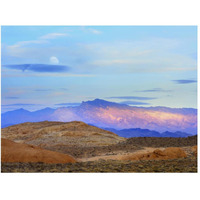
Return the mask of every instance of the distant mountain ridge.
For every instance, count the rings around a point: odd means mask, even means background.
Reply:
[[[179,108],[157,107],[134,107],[123,104],[120,104],[99,99],[94,99],[96,100],[83,102],[80,106],[72,107],[61,107],[56,109],[48,108],[32,112],[22,109],[6,112],[1,115],[2,119],[2,128],[9,124],[17,124],[25,122],[36,122],[48,120],[49,121],[59,121],[63,122],[76,121],[82,121],[89,124],[93,124],[95,126],[109,128],[113,128],[117,130],[128,129],[136,129],[134,128],[147,129],[159,132],[164,132],[168,131],[173,133],[178,131],[191,134],[197,134],[197,109],[189,108]]]
[[[1,124],[2,128],[6,127],[9,125],[13,125],[26,122],[37,122],[46,120],[50,120],[50,116],[52,115],[55,110],[56,109],[46,108],[42,109],[37,111],[31,112],[22,108],[13,111],[9,111],[1,115]]]
[[[118,135],[122,137],[128,138],[135,137],[187,137],[192,135],[190,134],[178,131],[176,132],[171,132],[167,131],[162,133],[160,133],[156,131],[152,131],[148,129],[142,129],[138,128],[132,129],[126,129],[118,130],[110,128],[105,128],[105,130],[107,130],[117,134]]]
[[[129,106],[125,104],[121,104],[113,102],[111,102],[99,99],[96,99],[92,101],[83,101],[81,105],[82,107],[90,105],[91,106],[106,108],[109,107],[113,107],[124,108],[129,107]]]

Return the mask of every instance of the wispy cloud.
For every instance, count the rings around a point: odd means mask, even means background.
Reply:
[[[82,26],[81,29],[82,31],[94,34],[98,35],[103,33],[102,32],[94,28],[86,27],[87,26]]]
[[[4,105],[6,104],[2,105],[3,107],[16,106],[34,106],[39,104],[24,104],[21,103],[17,104],[8,104]]]
[[[10,96],[8,97],[4,97],[2,98],[9,99],[21,99],[18,97],[14,96]]]
[[[69,90],[66,88],[60,88],[60,90],[67,91]]]
[[[131,96],[117,96],[115,97],[106,97],[109,99],[120,99],[131,100],[135,100],[133,99],[138,100],[149,100],[158,99],[154,97],[145,97]]]
[[[10,69],[22,70],[23,72],[26,71],[40,72],[41,73],[47,72],[51,73],[60,72],[66,72],[70,70],[70,67],[61,65],[56,65],[40,64],[24,64],[20,65],[4,65],[2,66]]]
[[[180,40],[173,40],[162,38],[153,38],[153,39],[137,41],[125,42],[120,41],[116,43],[112,42],[103,43],[81,44],[81,48],[86,52],[90,52],[89,55],[93,55],[93,58],[87,60],[86,67],[90,68],[90,71],[97,71],[101,73],[106,71],[108,73],[141,73],[156,72],[154,73],[173,71],[192,71],[196,70],[196,60],[187,55],[179,53],[174,54],[173,51],[180,47]]]
[[[49,93],[48,97],[54,97],[65,96],[66,94],[66,92],[54,92],[50,94]]]
[[[30,40],[28,41],[21,41],[16,43],[16,44],[8,46],[8,50],[9,48],[10,50],[16,48],[28,45],[35,44],[41,44],[48,43],[48,41],[44,40]]]
[[[121,104],[134,105],[150,105],[150,103],[143,102],[133,101],[123,101],[119,103]]]
[[[102,32],[96,29],[90,28],[88,28],[89,31],[94,34],[101,34]]]
[[[198,82],[195,80],[183,79],[181,80],[173,80],[173,82],[175,82],[177,84],[187,84],[194,83]]]
[[[155,92],[170,92],[173,90],[167,90],[160,88],[152,88],[154,89],[143,90],[135,91],[138,92],[150,93]]]
[[[77,43],[68,47],[63,44],[58,44],[61,46],[51,46],[51,47],[44,45],[36,46],[32,44],[30,49],[29,46],[17,47],[14,45],[12,49],[8,46],[3,46],[2,51],[5,55],[2,63],[6,63],[9,58],[12,62],[14,60],[18,63],[27,63],[45,63],[51,56],[55,57],[59,54],[59,61],[73,67],[73,72],[77,74],[103,74],[116,73],[114,74],[129,73],[146,73],[153,72],[155,73],[173,71],[196,71],[196,60],[187,55],[179,53],[174,54],[173,52],[179,44],[176,40],[164,39],[152,39],[139,41],[123,42],[121,41],[117,42],[81,43]],[[49,42],[48,40],[40,39],[40,42]],[[87,32],[89,28],[82,28]],[[54,57],[54,64],[58,63]]]
[[[41,36],[35,40],[20,41],[12,45],[9,45],[7,48],[11,50],[16,48],[23,47],[28,45],[37,44],[42,44],[50,42],[47,40],[55,39],[60,37],[64,37],[69,36],[68,34],[64,33],[50,33],[42,36]]]
[[[54,104],[57,106],[78,106],[82,103],[60,103],[58,104]]]
[[[32,91],[39,92],[47,92],[58,91],[62,90],[60,91],[68,91],[68,89],[64,88],[59,88],[57,89],[35,89]]]
[[[50,33],[45,35],[44,35],[40,37],[40,39],[45,40],[51,39],[55,39],[61,37],[69,36],[69,34],[63,33]]]
[[[36,89],[33,91],[40,92],[49,92],[50,90],[50,92],[54,90],[52,89]]]

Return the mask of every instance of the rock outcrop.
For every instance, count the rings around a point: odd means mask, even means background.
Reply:
[[[26,162],[24,163],[30,162],[37,163],[35,162],[52,163],[72,163],[76,162],[75,159],[68,155],[56,152],[43,149],[36,146],[26,144],[22,144],[14,142],[10,140],[4,139],[2,137],[1,142],[1,162]]]
[[[198,145],[192,147],[193,154],[197,157],[197,146]]]
[[[169,147],[163,150],[157,149],[152,152],[148,153],[143,153],[137,154],[130,156],[124,156],[123,160],[161,160],[174,159],[187,157],[185,151],[178,147]]]

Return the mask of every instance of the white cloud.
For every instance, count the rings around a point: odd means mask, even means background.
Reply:
[[[85,44],[79,44],[83,51],[87,52],[93,56],[84,66],[89,69],[92,74],[95,70],[99,73],[106,71],[107,72],[123,73],[144,72],[155,72],[178,71],[191,71],[196,70],[196,60],[187,54],[189,53],[184,53],[180,52],[181,44],[179,40],[162,38],[152,38],[152,39],[140,41],[124,42],[101,43]]]
[[[53,64],[59,64],[59,61],[57,57],[53,56],[51,57],[50,58],[50,63]]]
[[[8,46],[8,48],[13,49],[15,48],[27,46],[33,44],[41,44],[48,43],[48,40],[53,39],[55,39],[59,37],[68,36],[68,34],[62,33],[50,33],[46,35],[44,35],[35,40],[23,41],[18,42],[13,45]]]
[[[95,34],[101,34],[102,32],[92,28],[87,29],[92,33]]]
[[[59,37],[68,36],[68,34],[64,33],[50,33],[46,35],[40,37],[40,39],[54,39]]]
[[[155,72],[178,71],[195,71],[197,67],[196,64],[196,59],[190,56],[190,51],[184,48],[187,45],[183,45],[180,40],[161,38],[153,38],[146,40],[128,42],[124,41],[101,43],[77,43],[72,45],[66,46],[64,44],[60,46],[42,46],[42,47],[34,45],[29,48],[29,46],[16,46],[11,48],[5,45],[2,47],[5,63],[7,56],[11,61],[15,60],[19,63],[45,63],[48,59],[53,64],[58,64],[59,60],[54,55],[59,55],[59,59],[62,60],[62,63],[73,67],[71,72],[75,74],[91,74],[114,73]],[[89,29],[84,28],[86,32]],[[185,49],[183,53],[181,49]],[[32,43],[37,43],[36,40]],[[12,62],[7,64],[13,64]]]
[[[90,33],[98,35],[98,34],[102,34],[102,32],[96,29],[87,27],[85,26],[81,26],[81,29],[83,32]]]
[[[28,41],[22,41],[18,42],[13,45],[8,46],[8,48],[13,49],[19,47],[26,46],[32,44],[41,44],[48,43],[48,41],[44,40],[32,40]]]

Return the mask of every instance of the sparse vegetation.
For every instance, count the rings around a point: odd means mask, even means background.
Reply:
[[[187,137],[186,138],[182,138],[164,137],[138,137],[130,138],[125,141],[120,143],[120,145],[125,145],[129,146],[131,145],[143,147],[180,147],[189,146],[193,146],[197,145],[197,135],[193,136]]]
[[[55,164],[33,163],[2,163],[1,171],[4,172],[82,172],[138,172],[193,172],[197,172],[197,161],[196,157],[192,156],[192,157],[183,158],[170,160],[161,160],[157,161],[153,160],[145,161],[135,161],[137,162],[129,161],[106,160],[93,161],[63,164]]]

